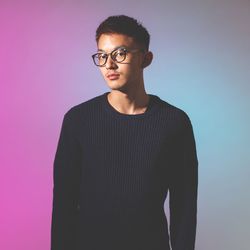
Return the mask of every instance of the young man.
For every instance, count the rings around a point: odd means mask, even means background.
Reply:
[[[198,163],[195,142],[191,123],[187,114],[180,109],[162,100],[158,96],[146,93],[144,88],[143,71],[152,61],[153,56],[149,49],[149,35],[146,29],[133,18],[122,15],[109,17],[101,23],[96,32],[96,39],[98,50],[92,57],[95,65],[99,67],[104,78],[111,91],[91,99],[73,107],[64,115],[60,136],[54,162],[54,179],[51,239],[51,250],[171,250],[194,250],[195,246],[197,207]],[[164,202],[169,191],[170,220],[169,227],[164,210]]]

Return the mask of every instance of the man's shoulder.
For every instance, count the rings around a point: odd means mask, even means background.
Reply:
[[[183,109],[168,102],[169,101],[161,100],[161,106],[162,104],[161,113],[160,115],[164,118],[162,119],[167,127],[168,128],[173,128],[173,132],[174,130],[176,134],[182,134],[186,131],[191,131],[192,129],[192,123],[190,118],[187,112]]]
[[[167,101],[160,98],[162,114],[166,115],[168,117],[172,118],[174,120],[184,121],[188,121],[189,120],[189,116],[185,110]]]
[[[104,94],[100,94],[100,95],[93,97],[82,102],[71,107],[66,111],[65,115],[68,116],[78,115],[82,115],[82,113],[90,113],[94,111],[94,109],[98,108],[100,106],[101,102],[102,99]]]

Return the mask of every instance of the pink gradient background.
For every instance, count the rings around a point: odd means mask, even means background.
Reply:
[[[109,15],[118,14],[132,15],[142,21],[152,35],[151,48],[155,56],[154,63],[145,71],[146,87],[149,93],[153,93],[188,112],[192,121],[195,133],[200,164],[199,181],[199,206],[196,250],[248,250],[250,201],[249,196],[249,148],[250,102],[249,79],[250,37],[249,22],[250,2],[246,0],[232,1],[221,0],[215,1],[155,1],[151,0],[145,1],[72,1],[0,1],[0,109],[1,125],[0,164],[1,168],[0,183],[1,196],[0,227],[0,250],[44,250],[50,248],[50,234],[53,184],[52,167],[63,116],[70,107],[109,90],[92,61],[91,55],[96,49],[94,38],[96,26]]]

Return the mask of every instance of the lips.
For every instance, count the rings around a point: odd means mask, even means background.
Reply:
[[[111,80],[118,79],[120,75],[121,74],[115,73],[109,73],[108,75],[107,73],[107,78]]]

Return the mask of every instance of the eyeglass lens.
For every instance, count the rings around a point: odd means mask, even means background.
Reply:
[[[126,50],[124,48],[120,48],[110,53],[111,59],[119,63],[120,62],[124,61],[126,57]],[[105,64],[106,64],[109,54],[103,53],[98,53],[94,55],[94,61],[96,65],[101,66]]]

